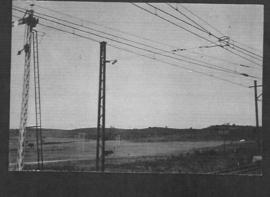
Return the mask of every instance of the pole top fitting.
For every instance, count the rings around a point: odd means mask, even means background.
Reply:
[[[31,8],[30,10],[27,10],[25,14],[26,15],[28,16],[22,18],[22,20],[21,24],[26,24],[32,27],[35,27],[38,23],[39,22],[38,18],[37,18],[33,16],[34,12]]]

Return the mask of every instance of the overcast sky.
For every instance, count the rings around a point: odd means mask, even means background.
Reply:
[[[253,85],[253,79],[218,71],[207,69],[194,65],[135,50],[136,52],[177,64],[179,67],[172,66],[107,46],[107,59],[118,59],[115,65],[107,64],[106,115],[106,126],[125,128],[162,127],[166,126],[176,128],[200,128],[216,124],[231,123],[246,125],[254,125],[255,121],[253,89],[239,86],[211,77],[187,70],[181,69],[182,66],[229,80],[246,86]],[[99,58],[99,44],[82,38],[38,25],[36,29],[41,32],[39,37],[42,119],[42,126],[48,128],[60,128],[67,129],[87,127],[96,127],[97,121],[97,113]],[[34,4],[74,16],[73,18],[61,15],[43,8],[35,6],[35,11],[67,20],[130,39],[149,44],[165,50],[171,50],[179,48],[188,48],[187,52],[177,52],[181,54],[195,58],[229,69],[258,77],[258,84],[261,84],[262,67],[249,62],[233,55],[221,48],[217,47],[200,49],[197,47],[211,44],[155,16],[149,14],[129,3],[102,3],[62,2],[39,2]],[[246,44],[245,49],[252,50],[246,46],[256,49],[256,53],[262,54],[263,42],[263,6],[258,5],[181,4],[196,14],[201,17],[224,34],[241,43]],[[12,59],[10,128],[19,128],[24,58],[24,54],[18,56],[17,51],[23,48],[24,26],[23,25],[12,28]],[[34,125],[35,116],[33,78],[31,78],[28,126]],[[85,20],[91,21],[97,24],[127,32],[159,42],[165,43],[166,45],[156,44],[89,23]],[[246,68],[209,58],[205,56],[192,53],[194,52],[225,59],[229,61],[250,66],[252,68]],[[152,4],[176,16],[186,20],[185,18],[165,4]],[[29,3],[14,1],[14,5],[24,8],[29,8]],[[217,35],[222,36],[201,21],[194,17],[199,23]],[[40,19],[41,23],[68,30],[69,29],[46,22]],[[183,27],[192,28],[178,21],[170,19]],[[190,16],[191,14],[178,5],[178,9]],[[211,36],[198,32],[204,37],[214,40]],[[144,4],[137,4],[153,11],[150,7]],[[15,15],[23,16],[20,12],[14,12]],[[89,36],[100,41],[105,39]],[[109,44],[118,44],[108,41]],[[162,14],[156,10],[156,14]],[[33,69],[30,76],[33,77]],[[74,18],[78,17],[84,20]]]

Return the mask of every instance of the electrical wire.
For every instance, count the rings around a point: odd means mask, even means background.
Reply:
[[[204,32],[208,34],[209,32],[204,30],[204,29],[198,27],[188,22],[186,22],[186,21],[179,18],[161,9],[157,7],[152,5],[153,4],[147,3],[146,3],[147,5],[155,9],[161,11],[159,12],[165,13],[165,14],[170,16],[184,23],[197,29],[200,31]]]
[[[210,77],[220,80],[225,81],[232,84],[243,87],[248,88],[246,85],[239,83],[223,78],[216,76],[212,74],[207,73],[199,71],[185,67],[181,66],[181,67],[178,65],[173,63],[167,62],[163,60],[156,58],[152,57],[137,53],[133,51],[119,47],[109,44],[107,45],[110,46],[111,46],[120,50],[124,50],[124,51],[136,54],[136,55],[145,57],[149,59],[150,59],[163,63],[186,70],[200,74]]]
[[[71,33],[69,34],[75,35],[80,37],[85,38],[94,42],[100,43],[100,42],[99,40],[88,37],[74,33],[75,32],[70,32],[63,30],[62,29],[47,25],[39,22],[38,24],[45,27],[56,30],[66,33]],[[13,14],[12,16],[19,18],[20,18],[20,17]]]
[[[181,57],[189,59],[203,63],[210,64],[207,62],[203,62],[203,61],[188,57],[178,54],[173,53],[172,51],[168,51],[155,47],[151,46],[147,44],[135,41],[118,36],[102,31],[97,30],[89,27],[80,25],[76,23],[71,22],[63,19],[61,19],[44,14],[39,12],[34,12],[37,13],[39,15],[45,16],[53,19],[62,21],[66,23],[67,23],[81,27],[94,31],[101,33],[118,38],[119,39],[123,39],[123,40],[131,42],[137,44],[141,45],[157,50],[161,51],[161,52],[173,54],[178,56]],[[22,11],[22,8],[16,9],[17,8],[14,8],[18,11],[21,9],[20,11]],[[219,66],[211,64],[214,66],[219,67]]]
[[[236,45],[233,46],[237,48],[238,48],[244,51],[246,51],[241,53],[245,54],[250,57],[256,59],[261,60],[262,56],[258,55],[243,48]],[[164,13],[181,21],[183,20],[178,18],[173,15],[168,13],[169,12],[164,11],[161,9],[157,8],[157,7],[152,5],[148,3],[145,3],[148,5]],[[209,31],[205,30],[205,29],[204,27],[203,30],[204,28],[203,32],[207,33],[210,36],[212,36],[219,40],[220,40],[220,38],[214,34]],[[238,50],[231,47],[233,49],[239,52],[242,52]],[[230,43],[228,42],[225,43],[229,45],[227,46],[230,46]],[[178,11],[178,12],[182,14],[182,12]],[[195,21],[189,18],[191,20],[194,22]],[[172,9],[174,7],[172,7],[169,5]],[[186,15],[183,16],[187,17]],[[220,45],[215,45],[218,46]],[[178,10],[177,8],[176,10]],[[187,24],[189,24],[188,22]],[[201,30],[202,31],[201,29],[198,30]],[[245,53],[246,52],[248,53]],[[254,57],[255,56],[257,57]]]
[[[200,53],[193,51],[189,51],[189,53],[196,54],[202,56],[203,56],[214,59],[225,62],[231,64],[236,65],[234,66],[238,66],[254,69],[258,69],[260,68],[254,67],[252,67],[248,65],[241,64],[234,62],[221,58],[208,55],[201,53]]]
[[[216,28],[210,24],[205,20],[199,16],[194,13],[183,5],[181,4],[177,4],[179,5],[184,9],[194,16],[198,19],[202,21],[210,27],[221,35],[224,36],[224,34]]]
[[[83,21],[87,23],[101,27],[107,29],[124,34],[131,36],[135,38],[142,39],[142,40],[151,42],[157,44],[165,46],[172,48],[176,48],[176,46],[174,46],[161,42],[144,37],[138,35],[125,31],[120,30],[115,28],[110,27],[100,24],[96,23],[92,21],[88,20],[73,16],[74,15],[67,14],[54,9],[49,8],[35,4],[35,7],[39,7],[39,8],[53,12],[60,15],[65,16],[78,20]],[[82,26],[84,26],[83,24]]]
[[[243,84],[239,83],[223,78],[216,76],[215,75],[199,71],[189,68],[181,66],[180,66],[177,64],[173,64],[160,59],[155,58],[153,57],[138,53],[129,49],[127,49],[111,44],[108,43],[107,45],[117,49],[138,55],[150,59],[173,66],[177,67],[181,69],[187,70],[193,72],[203,75],[220,80],[233,84],[239,86],[247,88],[249,88]],[[39,25],[65,33],[73,35],[86,39],[90,40],[97,43],[100,43],[100,41],[89,37],[78,34],[74,32],[70,32],[62,29],[47,25],[43,24],[44,23],[39,23]],[[15,17],[20,18],[19,16],[13,15]]]
[[[41,17],[40,16],[40,15],[43,16],[51,18],[57,20],[74,25],[88,29],[96,32],[111,36],[116,38],[125,40],[126,41],[141,45],[157,50],[159,50],[163,52],[170,52],[168,51],[159,49],[159,48],[154,47],[147,44],[135,41],[122,37],[108,33],[103,31],[97,30],[93,28],[86,26],[80,25],[76,23],[71,22],[63,19],[61,19],[48,15],[38,12],[35,12],[35,16],[36,15],[45,20],[46,20],[45,18]],[[19,10],[18,8],[17,11],[19,11]],[[21,9],[23,8],[19,8]],[[50,22],[52,22],[51,20]],[[21,11],[23,10],[20,10]]]
[[[175,23],[163,17],[148,10],[134,3],[130,3],[133,5],[153,15],[160,18],[165,21],[166,21],[182,29],[183,29],[188,32],[196,36],[213,44],[217,44],[215,42],[204,37],[194,32],[193,32],[190,30]],[[227,48],[226,48],[223,46],[220,47],[224,49],[225,49],[225,50],[230,52],[231,53],[254,64],[258,66],[262,66],[262,65],[247,58],[246,57],[232,51]]]
[[[194,16],[205,23],[210,27],[219,33],[223,36],[226,36],[223,33],[216,28],[200,17],[184,6],[180,4],[180,6],[186,10]],[[259,55],[248,50],[244,49],[244,48],[237,45],[234,45],[235,47],[247,52],[261,58],[264,56],[260,55]],[[240,44],[240,43],[234,40],[231,41],[236,42]],[[174,7],[172,6],[169,4],[170,7]],[[212,32],[211,35],[214,35]]]
[[[143,10],[144,11],[149,13],[162,19],[163,20],[164,20],[184,30],[202,39],[215,44],[214,42],[206,38],[205,38],[198,34],[193,32],[188,29],[177,24],[163,17],[158,15],[158,14],[152,12],[143,7],[136,5],[138,4],[132,3],[131,4]]]
[[[262,50],[256,49],[252,47],[247,45],[248,44],[244,44],[238,41],[231,39],[233,42],[238,43],[238,44],[248,48],[254,51],[256,51],[262,53]],[[263,57],[262,54],[261,57]]]
[[[257,78],[257,77],[243,73],[238,72],[234,70],[228,69],[214,65],[214,68],[213,66],[205,65],[190,61],[191,60],[186,60],[174,57],[160,53],[152,51],[151,50],[140,47],[135,46],[128,43],[125,43],[121,41],[118,41],[114,39],[103,36],[87,31],[81,30],[81,29],[66,25],[65,24],[54,21],[40,16],[37,16],[40,18],[44,20],[45,20],[67,27],[80,31],[86,33],[99,37],[107,39],[114,42],[117,42],[124,45],[149,52],[154,54],[163,56],[169,58],[188,63],[207,68],[225,72],[242,76],[247,77]],[[17,11],[24,12],[20,10],[19,10],[15,8]],[[165,52],[167,52],[166,50]]]
[[[113,28],[102,25],[99,24],[91,21],[79,18],[72,15],[67,14],[56,10],[45,7],[38,5],[34,5],[37,7],[62,15],[66,16],[79,20],[87,22],[91,24],[112,30],[118,32],[141,39],[147,41],[151,42],[156,44],[157,43],[161,45],[166,46],[173,48],[177,48],[177,47],[163,43],[156,41],[154,41],[148,38],[146,38],[133,34]],[[186,17],[198,25],[200,25],[194,21],[187,16],[185,15]],[[196,16],[195,14],[183,6],[181,6],[190,12],[194,15]],[[203,21],[208,24],[208,25],[212,27],[211,25],[202,19],[201,20]],[[201,26],[200,26],[201,28],[207,30]],[[169,3],[168,5],[170,6]],[[221,32],[220,33],[223,35]],[[176,10],[178,10],[177,8]],[[235,55],[237,55],[236,53]]]
[[[229,45],[232,49],[237,50],[233,48],[235,47],[241,50],[246,51],[241,53],[247,54],[246,55],[251,57],[260,61],[262,61],[263,56],[256,54],[245,49],[236,45],[233,45],[233,47],[230,45]],[[238,49],[237,51],[239,51]],[[245,53],[246,52],[248,53]]]
[[[168,3],[166,3],[168,6],[176,11],[191,21],[202,29],[207,33],[209,34],[210,32],[202,26],[196,22],[196,21],[189,17],[178,9],[179,8],[174,8],[173,6]]]

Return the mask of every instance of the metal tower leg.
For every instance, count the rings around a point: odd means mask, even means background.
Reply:
[[[35,108],[36,126],[35,124],[36,134],[37,162],[38,165],[37,166],[38,170],[41,170],[43,167],[43,146],[41,126],[41,110],[40,91],[40,86],[39,67],[38,40],[38,34],[36,30],[33,30],[33,40],[33,53],[34,73],[34,79],[35,99]]]
[[[20,119],[19,136],[19,143],[17,161],[17,170],[20,171],[23,169],[24,152],[25,138],[26,128],[27,118],[28,106],[29,92],[30,72],[30,65],[31,45],[31,32],[32,28],[29,24],[26,27],[26,38],[24,47],[25,55],[24,75],[23,88],[22,98],[21,111]]]

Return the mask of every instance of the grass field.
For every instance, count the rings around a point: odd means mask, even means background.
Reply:
[[[121,158],[123,161],[123,158],[127,158],[149,156],[173,155],[190,151],[197,148],[201,148],[214,146],[221,145],[223,141],[197,142],[137,142],[121,141],[119,144],[119,141],[106,141],[106,150],[112,150],[113,154],[109,155],[108,158]],[[44,155],[44,159],[45,163],[51,161],[61,162],[61,160],[94,160],[96,152],[96,140],[88,140],[88,141],[76,139],[72,141],[68,138],[64,139],[63,138],[57,139],[53,138],[49,138],[44,144],[43,149]],[[36,152],[35,147],[27,147],[25,157],[25,163],[33,164],[36,160]],[[10,153],[10,163],[16,163],[16,156],[17,148],[13,146],[17,143],[13,143]]]
[[[106,171],[117,172],[164,172],[177,173],[181,172],[188,173],[206,173],[217,170],[232,167],[236,167],[241,164],[246,164],[251,163],[252,155],[256,154],[256,144],[253,140],[249,140],[245,143],[241,143],[235,138],[225,141],[225,150],[224,147],[224,141],[219,136],[213,139],[205,138],[210,134],[204,133],[203,140],[199,141],[197,136],[193,133],[191,133],[194,139],[187,135],[187,133],[183,133],[184,138],[180,138],[181,134],[176,137],[183,140],[172,140],[172,136],[176,136],[177,132],[171,132],[171,135],[156,135],[152,128],[149,132],[155,136],[152,139],[147,133],[140,134],[140,131],[136,131],[136,134],[132,133],[131,136],[138,136],[130,141],[130,134],[122,140],[117,138],[113,141],[111,136],[106,142],[106,150],[113,151],[106,158]],[[43,146],[44,162],[44,166],[45,170],[69,171],[95,171],[96,140],[91,137],[86,138],[87,134],[83,135],[74,132],[54,131],[50,130],[48,133],[44,132],[44,142]],[[33,132],[28,132],[24,160],[26,170],[36,169],[36,157],[35,136]],[[9,154],[10,166],[10,171],[15,169],[17,149],[17,136],[13,133],[10,137],[10,150]],[[148,135],[147,140],[143,136]],[[117,137],[119,134],[115,134]]]

